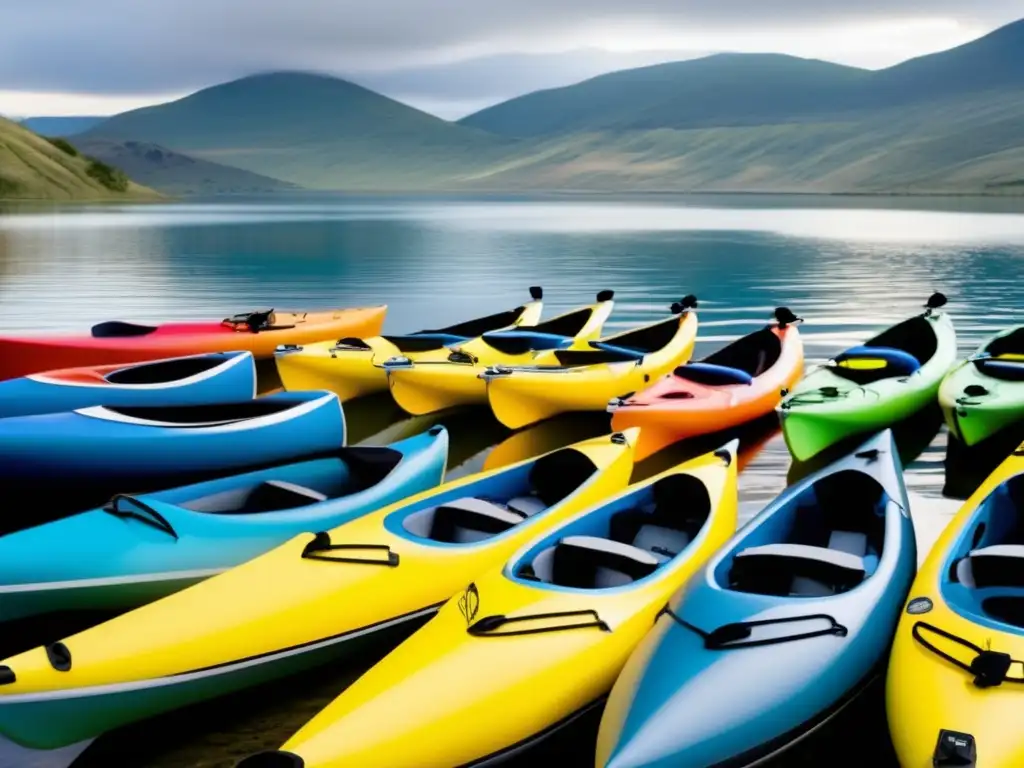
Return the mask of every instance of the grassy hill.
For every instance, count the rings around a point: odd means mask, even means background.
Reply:
[[[181,195],[253,194],[285,191],[298,189],[296,185],[236,168],[191,157],[155,144],[133,141],[120,141],[79,137],[72,137],[71,141],[82,152],[121,169],[136,181],[168,194]]]
[[[90,139],[97,138],[151,142],[199,159],[228,165],[311,188],[392,189],[449,187],[465,169],[500,158],[516,145],[513,141],[439,119],[344,80],[325,76],[300,73],[275,73],[250,77],[202,90],[175,102],[131,111],[113,117],[83,135]]]
[[[31,117],[19,121],[21,125],[43,136],[50,137],[67,137],[81,133],[97,125],[108,118],[100,116],[47,116],[45,117]]]
[[[0,199],[45,200],[155,199],[161,197],[155,191],[132,182],[120,170],[82,155],[69,144],[63,143],[59,146],[13,122],[0,118]]]

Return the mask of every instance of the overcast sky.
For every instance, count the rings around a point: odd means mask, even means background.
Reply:
[[[105,114],[181,96],[206,86],[258,72],[283,69],[313,70],[341,75],[444,117],[455,117],[523,92],[570,83],[613,69],[687,58],[718,51],[779,52],[878,69],[912,57],[961,44],[1024,15],[1023,0],[0,0],[0,115]]]

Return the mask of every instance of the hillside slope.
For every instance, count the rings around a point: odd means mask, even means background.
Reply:
[[[338,78],[302,73],[275,73],[255,76],[208,88],[178,101],[116,115],[85,133],[84,137],[151,142],[194,157],[225,164],[311,188],[429,188],[449,184],[469,167],[501,157],[515,145],[507,139],[450,123]]]
[[[121,169],[136,181],[168,194],[181,195],[259,194],[300,189],[295,185],[240,169],[190,157],[155,144],[132,141],[120,141],[80,137],[73,137],[69,140],[83,152]]]
[[[59,148],[40,136],[13,122],[0,118],[0,199],[33,200],[47,200],[156,199],[161,196],[153,190],[130,181],[117,170],[98,164],[83,156]]]

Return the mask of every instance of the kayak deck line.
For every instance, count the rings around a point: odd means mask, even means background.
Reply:
[[[184,571],[174,571],[146,574],[48,582],[37,582],[9,585],[0,585],[0,595],[9,594],[27,593],[37,591],[62,590],[147,583],[181,579],[206,578],[225,572],[229,567],[222,568],[200,569]]]
[[[0,697],[0,711],[6,706],[59,699],[82,698],[178,685],[222,674],[226,674],[316,651],[361,637],[433,614],[442,606],[443,602],[396,617],[333,636],[312,641],[227,662],[146,680],[19,694]]]

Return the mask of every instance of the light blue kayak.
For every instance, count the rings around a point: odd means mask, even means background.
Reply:
[[[916,547],[899,457],[889,429],[850,454],[788,489],[739,532],[707,566],[703,574],[672,600],[623,670],[610,695],[600,727],[596,765],[611,768],[699,768],[752,765],[784,749],[834,714],[870,681],[888,657],[892,637],[916,569]]]
[[[327,530],[439,484],[443,480],[448,450],[448,433],[439,425],[424,433],[384,447],[337,448],[333,456],[293,463],[141,496],[116,496],[108,506],[0,537],[0,622],[56,610],[83,609],[127,609],[160,598],[268,551],[300,533]]]
[[[71,411],[94,406],[112,406],[117,407],[209,405],[244,401],[256,396],[257,377],[254,360],[250,351],[207,354],[132,364],[58,370],[0,382],[0,418]]]

